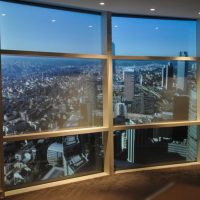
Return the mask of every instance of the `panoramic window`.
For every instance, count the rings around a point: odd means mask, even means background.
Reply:
[[[115,60],[113,63],[113,93],[114,115],[114,125],[129,124],[141,124],[168,121],[191,121],[197,119],[197,85],[196,78],[198,63],[185,61],[141,61]]]
[[[40,7],[17,4],[9,3],[0,1],[0,12],[4,14],[4,15],[0,17],[1,29],[1,48],[9,50],[19,50],[36,51],[55,52],[75,53],[94,54],[101,54],[101,16],[96,14],[91,14],[68,11],[44,8]]]
[[[98,173],[103,171],[103,167],[104,149],[102,141],[102,133],[97,133],[95,134],[75,135],[56,138],[51,138],[32,140],[19,141],[10,143],[4,143],[4,175],[5,185],[7,189],[16,188],[21,185],[25,185],[27,186],[34,183],[56,180],[58,180],[64,177],[68,178],[78,176],[82,176],[88,174]]]
[[[178,127],[166,128],[144,129],[138,129],[140,130],[131,129],[123,131],[114,131],[114,149],[115,169],[118,170],[151,166],[159,165],[180,163],[187,162],[192,162],[196,161],[197,157],[198,136],[199,132],[199,127],[195,126],[191,126],[187,127]]]
[[[102,80],[103,68],[102,61],[91,59],[74,59],[56,58],[21,56],[2,56],[2,83],[3,105],[3,116],[4,114],[3,129],[4,135],[12,135],[36,132],[52,131],[75,127],[86,127],[103,126],[103,95]]]
[[[113,37],[113,55],[120,55],[143,56],[181,56],[179,52],[187,52],[186,56],[196,56],[196,20],[181,20],[159,19],[142,18],[122,17],[114,17],[112,19],[113,29],[112,27]]]
[[[0,178],[0,191],[13,190],[34,185],[92,174],[92,177],[113,174],[116,170],[132,169],[169,164],[193,162],[197,161],[199,130],[198,112],[199,100],[199,57],[196,57],[197,38],[195,20],[137,17],[114,15],[110,18],[110,13],[102,13],[72,9],[22,2],[0,1],[0,23],[1,47],[0,63],[1,93],[0,102],[2,106],[0,110],[2,130],[0,136],[0,157]],[[111,45],[113,54],[103,55],[104,51],[110,52]],[[108,118],[113,115],[113,119]]]

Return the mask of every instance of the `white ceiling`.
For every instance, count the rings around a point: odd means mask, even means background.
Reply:
[[[83,8],[95,10],[102,11],[102,10],[109,11],[116,13],[132,14],[137,15],[150,15],[157,16],[172,17],[189,18],[193,18],[195,19],[200,18],[199,11],[200,13],[200,0],[33,0],[27,0],[30,1],[35,2],[39,2],[63,6],[77,8]],[[149,8],[156,8],[156,12],[151,12]],[[101,2],[105,2],[105,6],[100,6],[99,3]]]

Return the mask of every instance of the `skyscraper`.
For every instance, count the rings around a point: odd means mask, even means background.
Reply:
[[[128,156],[127,160],[132,163],[136,162],[135,161],[135,130],[133,129],[128,129],[130,130],[126,130],[127,138],[128,146],[127,144],[128,148]]]
[[[188,66],[188,62],[186,61],[178,61],[177,64],[177,82],[176,86],[177,92],[181,93],[182,94],[186,94],[187,92],[187,80]],[[188,57],[186,56],[188,56],[187,52],[180,52],[180,56]]]
[[[114,114],[115,116],[114,120],[114,124],[120,125],[121,124],[125,124],[127,115],[127,111],[125,103],[116,103],[114,109]]]
[[[167,89],[171,90],[173,87],[173,82],[174,68],[172,63],[170,62],[162,68],[162,79],[161,86],[165,88],[166,89]]]
[[[167,76],[168,66],[167,65],[163,67],[162,70],[162,76],[161,87],[163,87],[167,89]]]
[[[198,140],[199,126],[189,126],[188,129],[187,146],[187,151],[186,160],[194,160],[194,162],[197,158],[198,144]],[[197,116],[197,93],[196,89],[192,89],[190,90],[189,101],[189,120],[196,120]]]
[[[88,104],[83,106],[85,106],[84,110],[87,111],[87,118],[85,113],[84,116],[81,117],[86,117],[87,121],[87,124],[85,119],[85,125],[90,126],[95,125],[94,116],[94,110],[96,109],[97,95],[97,80],[96,75],[92,74],[91,73],[90,77],[86,77],[84,80],[84,92],[85,102],[82,103]]]
[[[124,96],[127,102],[128,101],[132,101],[134,96],[134,78],[135,80],[134,72],[132,71],[124,71]]]
[[[116,103],[115,106],[115,110],[114,108],[115,113],[114,113],[116,117],[119,116],[121,116],[126,117],[127,115],[127,111],[125,103]]]

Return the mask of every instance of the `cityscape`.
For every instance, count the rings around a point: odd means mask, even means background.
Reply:
[[[21,185],[27,185],[34,184],[40,181],[46,182],[50,180],[58,180],[64,178],[72,177],[101,172],[103,171],[103,167],[104,149],[102,141],[102,133],[95,133],[93,134],[79,135],[69,136],[57,138],[50,138],[34,140],[16,142],[12,143],[4,143],[4,179],[5,185],[7,189],[19,187]]]
[[[196,77],[197,65],[195,62],[181,61],[174,61],[170,62],[164,61],[113,61],[113,93],[114,115],[114,125],[129,124],[140,124],[156,122],[169,121],[192,120],[196,119],[195,109],[196,103]]]
[[[138,130],[131,129],[124,131],[114,131],[114,152],[115,166],[115,170],[119,170],[149,166],[161,165],[170,164],[190,162],[193,162],[197,160],[199,126],[190,126],[188,127],[176,127],[166,128],[144,129],[136,129]]]
[[[114,125],[129,125],[150,123],[155,122],[189,120],[196,120],[197,116],[197,99],[196,84],[197,63],[184,61],[174,61],[170,62],[164,61],[113,61],[113,83]],[[148,166],[197,161],[197,143],[199,130],[198,126],[189,126],[187,127],[155,128],[156,129],[130,129],[123,131],[114,131],[114,148],[115,170],[119,170],[133,168]],[[187,52],[181,52],[179,56],[187,56]]]
[[[200,126],[190,124],[197,124],[199,108],[197,108],[199,85],[197,88],[199,69],[199,51],[197,47],[199,30],[198,19],[183,19],[167,17],[162,18],[162,13],[156,7],[150,8],[149,12],[156,13],[157,17],[126,15],[103,11],[107,3],[99,2],[101,10],[95,9],[69,8],[58,5],[39,4],[13,1],[0,1],[1,47],[1,104],[2,123],[1,140],[1,163],[0,199],[15,193],[21,193],[39,188],[46,188],[45,183],[50,183],[51,186],[58,184],[114,174],[117,170],[136,169],[143,170],[148,167],[184,163],[194,162],[198,161],[199,141]],[[100,186],[97,191],[100,199],[109,190],[123,199],[123,193],[129,198],[140,197],[138,192],[144,193],[143,185],[148,186],[153,185],[150,179],[156,175],[151,173],[139,187],[136,179],[136,190],[129,187],[126,179],[125,190],[122,186],[123,180],[114,186],[108,182],[104,185],[104,180],[100,182]],[[187,181],[194,182],[193,178],[188,180],[190,168],[179,173],[179,169],[165,171],[170,180],[182,177]],[[81,188],[76,189],[72,184],[73,191],[67,195],[73,199],[81,195]],[[168,180],[161,176],[154,182],[156,187]],[[66,198],[68,191],[64,187],[64,193],[60,192],[60,196]],[[48,196],[59,194],[56,190],[51,193],[47,192]],[[84,195],[92,190],[85,190],[83,186]],[[71,181],[64,180],[81,177]],[[133,190],[133,196],[129,190]]]
[[[53,58],[22,57],[6,56],[2,56],[2,76],[3,110],[4,121],[3,122],[3,131],[4,135],[12,135],[36,132],[50,131],[74,127],[81,127],[102,126],[103,122],[103,99],[102,84],[103,80],[102,73],[103,68],[100,60],[94,60]]]
[[[82,127],[103,126],[103,67],[101,61],[97,60],[79,59],[78,60],[57,58],[16,57],[12,56],[4,56],[2,59],[3,115],[4,116],[3,131],[4,135],[10,135],[57,130],[75,127]],[[196,79],[197,63],[185,61],[113,61],[113,110],[114,118],[113,120],[115,125],[128,124],[140,124],[167,121],[196,120],[196,115],[190,115],[195,112],[196,98]]]
[[[100,60],[29,57],[2,56],[2,63],[3,126],[3,132],[5,136],[37,132],[52,131],[76,127],[91,127],[103,125],[103,73],[104,67]],[[119,61],[113,61],[113,119],[114,125],[142,124],[155,122],[189,120],[195,120],[197,116],[196,110],[197,106],[196,81],[197,63],[185,61]],[[104,155],[102,134],[87,134],[57,138],[50,138],[9,143],[4,142],[4,176],[6,188],[20,187],[20,185],[28,185],[41,181],[55,180],[63,178],[103,171],[103,159]],[[133,168],[146,165],[183,162],[196,160],[198,126],[182,127],[160,129],[150,129],[118,131],[114,131],[114,147],[115,169]],[[187,56],[187,52],[181,52],[179,56]],[[159,151],[160,157],[155,153]]]

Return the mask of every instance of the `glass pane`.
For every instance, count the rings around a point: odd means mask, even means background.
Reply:
[[[94,134],[90,134],[69,136],[56,138],[50,138],[34,140],[28,140],[16,142],[8,143],[4,143],[4,178],[6,189],[11,189],[16,188],[52,181],[86,175],[96,173],[103,172],[103,164],[104,150],[101,133],[96,133]]]
[[[188,56],[196,56],[196,21],[188,20],[180,20],[158,19],[137,18],[123,17],[112,17],[112,22],[113,26],[112,30],[113,34],[113,55],[124,55],[147,56],[179,56],[181,51],[186,51]]]
[[[101,16],[99,15],[67,11],[45,8],[12,3],[2,2],[1,0],[0,5],[0,9],[1,17],[0,15],[1,31],[1,49],[16,50],[40,51],[53,52],[79,53],[92,54],[101,54]]]
[[[48,131],[53,131],[73,127],[86,127],[103,126],[103,94],[102,90],[103,78],[103,61],[90,59],[69,59],[59,58],[37,57],[26,57],[2,56],[2,63],[3,107],[4,121],[3,123],[4,135],[8,135]]]
[[[127,124],[141,124],[168,121],[173,121],[196,120],[197,116],[197,97],[196,86],[197,88],[196,78],[198,63],[185,61],[124,61],[118,60],[113,62],[113,94],[114,116],[114,125]]]
[[[197,149],[198,143],[197,143],[199,131],[199,127],[195,126],[191,126],[187,127],[160,128],[150,129],[146,129],[136,130],[132,129],[124,131],[114,131],[114,147],[115,169],[118,170],[132,168],[137,168],[142,167],[169,164],[182,163],[196,161],[197,159]]]

